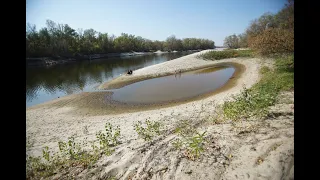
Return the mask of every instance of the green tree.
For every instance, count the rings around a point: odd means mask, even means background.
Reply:
[[[187,38],[180,40],[173,35],[167,38],[166,41],[154,41],[138,36],[131,35],[123,32],[119,37],[105,33],[98,32],[93,29],[87,29],[85,30],[81,29],[75,30],[67,24],[58,24],[51,20],[46,20],[46,27],[45,27],[37,31],[36,26],[28,23],[26,27],[26,57],[71,57],[82,55],[88,55],[97,53],[101,54],[108,53],[117,53],[135,51],[147,51],[145,52],[160,50],[175,50],[179,51],[184,50],[205,49],[214,47],[214,42],[207,39]]]
[[[239,39],[234,33],[233,35],[227,36],[224,41],[224,46],[227,46],[228,48],[235,49],[240,47],[239,44]]]

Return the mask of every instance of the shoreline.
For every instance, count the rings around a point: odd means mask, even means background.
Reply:
[[[183,66],[189,68],[204,65],[218,65],[224,63],[231,63],[238,64],[243,68],[241,74],[230,80],[235,82],[229,88],[222,90],[214,95],[209,95],[203,98],[167,107],[163,107],[134,112],[129,110],[123,113],[115,114],[100,109],[87,107],[96,105],[106,92],[82,93],[67,96],[34,106],[26,109],[26,129],[27,139],[32,143],[26,153],[35,156],[42,156],[42,148],[48,146],[51,152],[58,152],[58,141],[67,141],[68,137],[74,136],[76,142],[88,141],[89,143],[96,139],[96,133],[105,130],[105,123],[111,123],[114,127],[118,125],[121,130],[121,144],[115,147],[115,152],[110,156],[102,156],[92,169],[82,169],[74,175],[78,179],[99,179],[114,176],[121,179],[144,179],[150,175],[154,179],[195,179],[201,177],[201,179],[219,179],[223,178],[232,179],[236,176],[258,178],[263,175],[272,179],[288,175],[292,171],[293,141],[294,134],[293,129],[293,116],[281,116],[265,120],[248,120],[237,123],[224,122],[220,123],[213,123],[211,119],[216,112],[216,108],[227,100],[240,93],[244,88],[250,88],[260,80],[259,69],[268,62],[258,58],[234,58],[215,61],[207,61],[187,56],[170,61],[147,67],[134,71],[134,78],[154,74],[155,76],[165,72],[171,72]],[[206,150],[199,160],[193,161],[179,156],[181,152],[173,150],[172,143],[178,135],[174,131],[178,124],[187,119],[191,126],[201,132],[206,131],[214,146],[222,149],[218,150],[213,148]],[[144,142],[135,131],[134,124],[140,121],[144,122],[147,119],[160,122],[166,131],[151,142]],[[280,107],[291,113],[292,109],[291,104],[276,104],[276,110]],[[242,129],[247,127],[259,129],[243,133]],[[59,179],[66,176],[59,171],[54,177]],[[293,98],[293,92],[285,92],[286,96]],[[265,159],[261,164],[255,164],[261,157]],[[280,171],[274,171],[280,166],[286,166]],[[199,122],[205,123],[198,127]],[[163,168],[167,170],[159,172]],[[82,148],[91,148],[85,146]]]
[[[142,81],[155,78],[163,77],[173,75],[176,73],[174,72],[164,72],[166,73],[156,74],[150,74],[138,76],[127,75],[125,74],[113,79],[98,86],[97,90],[107,90],[116,89],[132,84],[136,82]],[[245,67],[239,67],[242,66],[241,64],[232,62],[228,63],[229,62],[225,63],[221,62],[223,63],[208,64],[208,65],[197,66],[193,68],[186,69],[182,69],[181,72],[181,73],[185,73],[199,70],[207,68],[211,68],[223,66],[236,66],[236,70],[238,68],[242,69]]]
[[[59,57],[56,60],[54,57],[50,57],[30,58],[26,58],[26,66],[29,67],[46,67],[56,65],[75,63],[82,61],[89,61],[93,60],[106,58],[121,57],[140,56],[151,55],[153,54],[158,55],[167,53],[186,52],[197,52],[200,50],[189,50],[185,51],[179,51],[171,52],[165,51],[145,52],[133,52],[115,53],[97,54],[87,55],[75,56],[67,58],[63,58]]]
[[[158,64],[153,65],[146,67],[133,71],[133,74],[129,75],[124,74],[118,77],[107,82],[102,83],[98,88],[98,90],[103,90],[114,89],[119,88],[132,83],[139,81],[153,78],[166,76],[175,74],[175,71],[181,70],[182,74],[184,72],[210,67],[217,64],[218,61],[208,61],[197,58],[197,56],[203,53],[214,50],[215,49],[210,49],[194,53],[169,61]]]
[[[155,120],[165,116],[170,116],[172,112],[180,114],[190,115],[204,104],[211,103],[220,104],[233,95],[238,94],[243,87],[249,88],[259,80],[259,70],[261,60],[256,58],[235,58],[209,62],[204,60],[191,58],[189,54],[181,60],[180,58],[159,64],[146,67],[135,71],[133,75],[139,75],[154,72],[165,65],[170,62],[176,62],[182,66],[181,61],[185,61],[189,66],[194,65],[199,65],[198,61],[211,65],[222,63],[237,63],[241,64],[245,67],[245,71],[237,79],[233,78],[230,82],[235,82],[231,87],[216,94],[188,102],[178,104],[173,106],[147,109],[143,111],[135,111],[128,108],[122,113],[111,113],[104,108],[88,108],[88,106],[96,107],[99,106],[105,92],[86,92],[77,94],[69,95],[30,107],[26,107],[26,114],[27,134],[32,139],[36,139],[35,149],[30,151],[41,153],[41,147],[47,145],[50,147],[56,146],[57,139],[64,140],[73,134],[83,134],[82,130],[84,126],[89,126],[92,131],[103,130],[104,123],[109,122],[120,126],[125,133],[123,138],[127,141],[131,137],[135,137],[135,133],[132,132],[133,127],[129,126],[140,120],[144,120],[148,117],[151,117]],[[194,63],[189,64],[185,59],[190,59]],[[214,111],[214,106],[209,110]],[[94,138],[94,133],[89,137]],[[112,112],[112,105],[110,109]]]
[[[116,115],[117,114],[130,113],[152,110],[159,108],[163,108],[172,107],[183,104],[204,99],[214,95],[218,94],[231,88],[235,86],[238,80],[246,69],[244,65],[238,63],[231,62],[227,63],[219,63],[212,65],[208,65],[205,67],[200,67],[184,72],[193,72],[204,68],[226,66],[231,66],[235,68],[235,71],[230,79],[222,86],[215,90],[195,96],[182,99],[163,102],[157,103],[149,103],[145,104],[141,103],[134,103],[134,104],[118,102],[111,100],[112,92],[105,91],[97,92],[85,92],[73,95],[67,96],[40,104],[28,107],[27,110],[32,109],[43,106],[49,105],[55,107],[60,107],[66,105],[74,107],[77,109],[75,114],[77,114],[81,111],[85,110],[87,116],[92,116],[110,114]],[[117,85],[122,87],[129,84],[148,79],[155,77],[147,77],[145,78],[137,77],[133,80],[119,83]],[[164,77],[162,76],[156,76],[159,77]]]

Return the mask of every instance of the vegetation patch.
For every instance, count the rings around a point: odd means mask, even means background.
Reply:
[[[276,63],[275,64],[276,67],[274,71],[264,66],[261,70],[262,78],[259,83],[255,84],[252,88],[248,89],[244,88],[240,95],[234,96],[234,100],[225,102],[222,106],[223,113],[226,119],[230,119],[235,121],[254,116],[259,116],[261,117],[267,115],[267,108],[275,104],[276,98],[281,91],[293,89],[294,85],[294,74],[293,72],[294,68],[293,55],[289,55],[285,56],[281,56],[275,59]]]
[[[111,124],[107,123],[105,126],[106,130],[106,133],[101,132],[101,131],[97,133],[97,138],[101,147],[96,146],[94,141],[92,142],[91,149],[86,150],[84,148],[87,144],[86,138],[82,143],[76,142],[74,137],[69,137],[66,142],[62,141],[58,142],[59,149],[59,153],[51,153],[48,147],[43,148],[42,153],[42,157],[27,156],[26,165],[26,173],[27,179],[39,179],[49,177],[60,172],[69,172],[71,168],[78,168],[82,169],[91,168],[97,160],[101,157],[102,153],[106,155],[111,155],[114,150],[111,148],[119,144],[120,129],[119,127],[113,128]]]
[[[253,57],[253,51],[251,50],[226,50],[222,51],[210,51],[206,53],[200,55],[199,57],[208,60],[217,60],[230,58],[243,57]]]
[[[182,150],[184,156],[188,158],[189,159],[194,160],[200,157],[201,153],[204,151],[205,141],[205,137],[206,131],[202,133],[197,132],[193,135],[180,137],[173,141],[172,144],[176,150]]]
[[[204,148],[206,140],[205,139],[206,131],[202,133],[199,133],[196,129],[194,123],[192,123],[192,120],[183,120],[178,123],[176,128],[175,129],[175,133],[177,133],[178,137],[171,143],[175,149],[183,152],[183,156],[188,158],[189,159],[194,160],[200,157],[201,153],[203,152],[205,148]],[[197,118],[201,118],[199,116],[199,114]],[[200,114],[202,111],[201,109]]]
[[[155,136],[160,135],[160,126],[161,126],[160,122],[152,121],[151,121],[148,119],[143,123],[140,121],[137,122],[134,126],[135,131],[139,134],[138,135],[146,141],[151,141]]]
[[[100,131],[96,134],[96,136],[99,142],[100,146],[100,150],[101,150],[107,155],[111,155],[113,151],[113,150],[109,148],[117,145],[121,142],[119,141],[120,133],[120,129],[118,125],[116,128],[112,128],[114,127],[109,123],[106,123],[105,128],[106,133],[104,133]]]

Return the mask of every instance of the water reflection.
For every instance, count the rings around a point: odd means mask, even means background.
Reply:
[[[26,72],[26,106],[29,106],[45,102],[64,95],[67,95],[84,91],[90,91],[94,90],[94,87],[104,82],[114,78],[125,72],[129,69],[135,70],[141,68],[170,60],[189,54],[189,52],[181,52],[179,53],[175,53],[155,55],[137,56],[104,59],[94,60],[90,62],[86,61],[72,64],[60,65],[49,67],[27,67]]]

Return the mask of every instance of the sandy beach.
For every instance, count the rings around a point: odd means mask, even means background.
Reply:
[[[197,56],[210,50],[205,50],[163,63],[150,66],[134,71],[132,75],[123,75],[109,82],[103,84],[98,88],[102,90],[113,88],[117,88],[140,80],[173,74],[179,70],[183,72],[226,63],[236,63],[243,66],[243,70],[229,86],[217,93],[194,100],[155,108],[141,108],[133,111],[114,113],[105,109],[100,103],[107,92],[88,92],[70,95],[31,107],[26,109],[26,126],[27,138],[33,145],[27,149],[27,153],[34,155],[41,155],[43,147],[47,146],[54,151],[58,151],[58,141],[66,141],[68,137],[75,136],[77,141],[83,141],[86,137],[88,141],[95,139],[96,132],[103,130],[105,123],[109,122],[115,126],[119,126],[121,130],[121,145],[117,146],[112,156],[103,156],[94,168],[83,170],[75,170],[75,179],[105,179],[114,175],[117,179],[230,179],[290,179],[293,175],[293,143],[294,134],[293,107],[293,92],[284,93],[281,98],[292,100],[288,103],[280,102],[271,108],[275,116],[269,119],[254,119],[233,124],[229,122],[218,124],[200,123],[214,114],[217,106],[230,98],[234,95],[239,94],[244,87],[249,88],[260,80],[259,68],[266,64],[272,66],[271,61],[254,58],[234,58],[215,61],[208,61],[197,58]],[[177,137],[172,131],[181,120],[187,120],[201,131],[206,131],[213,143],[198,160],[193,161],[180,157],[180,153],[173,148],[171,143]],[[139,121],[149,119],[162,122],[166,131],[151,143],[147,143],[140,139],[132,126]],[[247,132],[241,129],[253,128],[254,130]],[[62,174],[57,174],[54,178],[58,179]],[[263,159],[260,165],[259,157]]]

